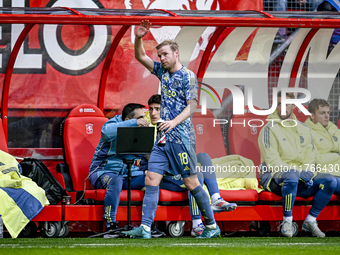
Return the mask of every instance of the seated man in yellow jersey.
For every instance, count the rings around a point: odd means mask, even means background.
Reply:
[[[316,156],[316,150],[311,135],[310,128],[297,120],[293,112],[295,104],[286,104],[286,112],[281,112],[281,92],[277,94],[277,104],[276,111],[268,117],[269,122],[262,128],[258,140],[259,146],[261,153],[261,163],[260,184],[265,190],[270,191],[282,197],[283,213],[283,221],[281,229],[282,236],[292,237],[293,233],[292,223],[293,217],[292,210],[296,196],[307,198],[314,195],[312,206],[302,226],[303,230],[311,232],[313,236],[322,237],[326,236],[318,227],[316,219],[319,214],[327,204],[332,196],[336,185],[336,181],[332,175],[321,173],[316,173],[309,170],[315,166]],[[293,99],[296,97],[291,93],[287,93],[283,96],[287,99]]]
[[[203,173],[198,173],[198,177],[201,184],[205,183],[208,189],[212,201],[211,207],[214,212],[231,211],[236,209],[237,205],[234,203],[229,203],[224,200],[220,195],[217,182],[216,180],[216,176],[214,172],[207,172]],[[193,196],[189,193],[189,200],[190,210],[192,222],[192,227],[191,236],[199,236],[203,231],[205,227],[202,222],[201,215],[195,200]],[[150,123],[151,125],[156,127],[158,119],[160,121],[160,111],[161,95],[155,94],[149,98],[148,102],[149,110],[146,114],[146,118]],[[178,192],[182,192],[186,190],[182,178],[170,174],[166,174],[161,181],[160,188],[172,191]],[[212,164],[211,160],[208,154],[204,153],[198,153],[197,158],[198,162],[203,166],[211,166]],[[147,161],[143,159],[141,162],[141,169],[147,170]]]
[[[330,106],[326,100],[322,99],[313,99],[308,106],[308,111],[312,114],[305,122],[311,129],[316,148],[318,152],[317,156],[316,165],[316,171],[328,173],[336,176],[337,184],[334,194],[340,196],[340,131],[336,125],[329,121],[330,115]]]

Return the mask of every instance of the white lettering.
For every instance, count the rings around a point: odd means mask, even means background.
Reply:
[[[230,122],[230,126],[232,127],[234,123],[234,125],[238,124],[242,124],[244,128],[245,126],[245,120],[244,118],[243,122],[236,122],[231,119]]]
[[[14,66],[14,68],[24,68],[37,69],[41,69],[42,67],[42,54],[32,54],[24,53],[24,42],[21,46],[16,59]],[[25,26],[24,24],[12,24],[11,27],[12,32],[11,33],[11,50],[13,50],[15,43]],[[15,0],[17,1],[12,1],[12,7],[25,7],[25,0]]]
[[[259,119],[252,119],[248,121],[248,126],[253,127],[261,127],[265,125],[263,124],[265,124],[263,120]],[[261,125],[259,126],[254,124],[250,124],[250,122],[255,122],[253,121],[257,121],[261,122]]]
[[[272,122],[271,123],[272,127],[273,126],[275,122],[279,122],[285,127],[293,127],[297,126],[297,121],[295,120],[287,120],[271,119],[267,119],[268,123]],[[247,124],[250,127],[261,127],[264,125],[264,121],[259,119],[252,119],[248,121]],[[236,122],[231,119],[230,122],[230,126],[233,127],[233,125],[243,125],[243,127],[246,127],[246,123],[244,118],[243,121],[244,122]],[[214,124],[217,123],[220,125],[223,125],[228,123],[228,120],[224,119],[214,119]],[[253,124],[251,124],[251,122],[255,122],[256,121],[262,122],[260,126]],[[287,125],[283,124],[286,122],[294,122],[294,125]]]
[[[281,124],[282,124],[283,127],[293,127],[297,126],[297,121],[295,120],[282,120]],[[293,122],[294,122],[294,125],[285,125],[283,124],[287,121],[288,123]]]
[[[286,104],[293,104],[301,110],[301,112],[305,114],[306,115],[311,115],[307,109],[301,104],[309,101],[311,97],[311,93],[307,90],[302,88],[282,88],[282,93],[283,95],[287,93],[288,92],[295,92],[295,94],[296,96],[298,92],[303,93],[307,96],[306,97],[299,99],[298,98],[292,99],[284,97],[281,97],[281,115],[285,115],[286,113]]]
[[[312,115],[308,111],[302,104],[308,102],[311,97],[311,93],[307,89],[301,88],[287,88],[282,88],[282,95],[289,92],[302,93],[306,95],[304,98],[297,98],[293,99],[282,97],[282,103],[281,114],[285,116],[286,110],[286,104],[294,104],[306,115]],[[244,97],[241,90],[235,86],[231,87],[227,86],[225,87],[230,90],[233,98],[233,115],[244,115],[245,111],[244,106]],[[276,108],[277,104],[277,89],[273,87],[273,103],[271,108],[267,110],[257,110],[253,105],[252,101],[253,95],[252,88],[248,88],[248,97],[249,111],[257,115],[268,115],[274,112]],[[204,103],[202,106],[202,115],[205,115],[207,106],[205,102],[206,102],[206,97],[203,101]],[[207,94],[203,94],[204,96]]]
[[[84,112],[94,112],[96,111],[92,108],[84,108]]]
[[[213,127],[217,126],[216,125],[216,124],[221,125],[229,123],[228,122],[228,120],[224,119],[214,119],[213,122]]]

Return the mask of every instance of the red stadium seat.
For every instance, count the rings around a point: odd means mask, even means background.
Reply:
[[[265,191],[261,191],[263,192],[259,193],[258,200],[263,202],[265,201],[269,202],[274,201],[282,201],[282,197],[278,196],[275,194],[271,192]],[[312,201],[313,199],[313,197],[310,197],[306,199],[300,197],[296,197],[296,200],[294,201]],[[338,200],[337,196],[333,194],[330,201],[336,201]]]
[[[255,203],[258,199],[258,193],[256,190],[252,189],[248,189],[244,190],[220,190],[221,197],[223,197],[226,201],[233,202],[237,202],[239,203],[246,202],[248,203],[253,202]]]
[[[108,120],[100,110],[100,109],[95,106],[88,104],[82,104],[71,110],[65,120],[63,127],[63,138],[65,162],[68,167],[69,178],[65,172],[62,174],[63,167],[59,166],[58,179],[64,186],[71,197],[71,204],[77,201],[83,194],[83,199],[92,199],[96,201],[103,201],[106,193],[106,189],[101,189],[93,190],[87,178],[89,172],[90,164],[101,135],[101,129],[104,123],[108,121]],[[131,201],[133,202],[138,201],[139,202],[143,200],[144,192],[137,190],[133,190],[131,193]],[[127,201],[127,191],[125,190],[121,192],[120,199],[121,203]]]
[[[222,157],[227,155],[225,147],[222,133],[221,128],[222,125],[218,124],[214,127],[214,122],[215,118],[212,112],[207,108],[207,115],[202,115],[200,106],[199,105],[196,111],[193,116],[193,123],[196,133],[196,146],[197,154],[203,152],[207,153],[212,158],[217,158]],[[228,201],[247,202],[253,202],[257,201],[258,197],[258,192],[255,190],[220,190],[220,193],[223,198]],[[256,143],[257,146],[257,140]]]
[[[235,154],[240,155],[253,161],[255,166],[259,166],[261,162],[260,151],[258,145],[258,139],[259,133],[263,126],[267,124],[266,120],[267,116],[257,115],[250,112],[247,106],[245,106],[245,115],[234,115],[229,123],[228,139],[229,145],[229,154]],[[254,107],[258,110],[259,108]]]
[[[225,147],[222,133],[220,125],[213,126],[215,117],[212,112],[207,108],[207,115],[202,115],[200,106],[198,106],[194,114],[192,119],[194,128],[196,133],[196,154],[203,152],[208,154],[212,158],[218,158],[227,155]]]
[[[66,183],[66,188],[69,192],[73,189],[75,191],[85,191],[84,199],[89,198],[103,201],[106,191],[107,190],[93,190],[87,178],[88,176],[90,164],[96,147],[100,139],[102,125],[108,120],[98,108],[89,104],[82,104],[71,110],[64,122],[63,129],[63,139],[65,163],[67,164],[71,182],[73,187],[68,187]],[[76,198],[72,196],[72,204]]]
[[[4,151],[4,152],[8,153],[8,147],[5,136],[2,123],[2,121],[0,118],[0,150]]]
[[[306,120],[309,116],[304,114],[305,113],[302,113],[300,109],[297,107],[295,107],[293,111],[293,112],[297,119],[301,122],[305,122]],[[308,105],[302,105],[307,109],[308,109]]]
[[[188,205],[188,193],[187,191],[183,192],[175,192],[167,190],[161,189],[160,188],[159,197],[159,202],[162,204],[164,204],[164,202],[184,202],[184,204]]]

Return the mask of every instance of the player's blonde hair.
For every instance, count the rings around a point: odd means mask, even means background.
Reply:
[[[173,52],[177,50],[178,51],[179,51],[179,47],[178,43],[172,40],[166,40],[164,41],[158,45],[156,47],[157,51],[158,50],[164,46],[169,45],[171,49]]]

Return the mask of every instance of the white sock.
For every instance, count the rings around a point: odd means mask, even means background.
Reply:
[[[212,202],[213,202],[220,198],[221,197],[219,193],[214,193],[211,197]]]
[[[149,232],[151,230],[150,226],[144,225],[145,224],[141,224],[141,225],[145,230]]]
[[[308,214],[305,220],[306,221],[311,222],[316,221],[316,217],[312,216],[309,214]]]
[[[207,225],[205,226],[211,229],[215,229],[216,227],[216,223],[211,225]]]
[[[192,220],[192,229],[197,228],[195,227],[199,227],[197,226],[202,223],[202,220],[200,219],[196,219]]]
[[[293,217],[292,216],[286,217],[284,215],[283,220],[285,221],[289,220],[292,221],[293,219]]]

